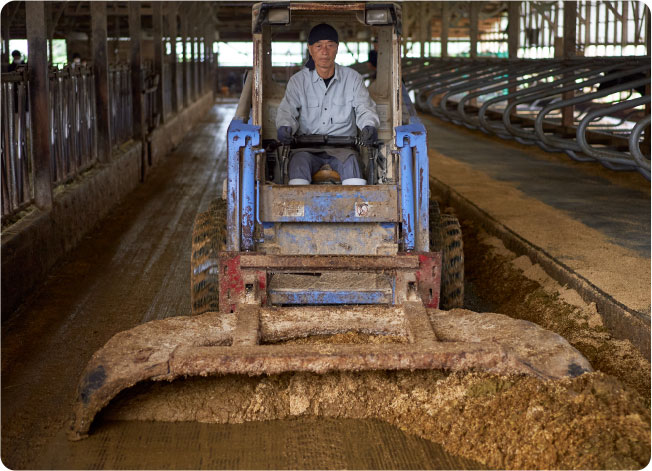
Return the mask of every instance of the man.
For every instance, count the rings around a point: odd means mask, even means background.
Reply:
[[[379,122],[375,103],[371,99],[360,75],[352,69],[335,64],[339,41],[337,31],[329,24],[319,24],[311,30],[308,39],[308,48],[314,63],[314,69],[311,63],[290,78],[285,95],[278,109],[276,120],[278,141],[286,145],[291,143],[294,135],[319,134],[334,136],[357,136],[356,126],[360,128],[362,140],[366,145],[376,141]],[[367,183],[362,177],[355,150],[342,148],[326,148],[322,149],[299,149],[294,152],[289,164],[289,185],[310,184],[313,174],[326,164],[339,173],[343,185],[362,185]]]
[[[74,68],[80,67],[82,63],[80,54],[76,53],[73,53],[72,58],[71,67]]]
[[[24,65],[23,63],[22,56],[21,52],[17,50],[13,50],[11,54],[13,60],[11,64],[9,64],[7,71],[10,72],[17,70],[18,67]]]

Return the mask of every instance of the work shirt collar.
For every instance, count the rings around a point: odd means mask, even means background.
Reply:
[[[311,78],[313,83],[318,81],[321,78],[317,72],[315,67],[311,72]],[[340,66],[336,63],[335,62],[335,66],[333,78],[332,77],[331,82],[338,80],[339,76],[339,70]]]

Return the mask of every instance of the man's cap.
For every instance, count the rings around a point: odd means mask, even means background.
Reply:
[[[338,34],[336,30],[331,26],[325,23],[314,26],[309,34],[308,39],[308,44],[311,45],[321,40],[326,40],[333,41],[339,44]]]

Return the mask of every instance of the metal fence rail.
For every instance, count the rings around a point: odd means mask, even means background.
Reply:
[[[165,112],[165,118],[167,118],[173,113],[172,104],[172,68],[169,62],[165,61],[163,64],[161,85],[163,88],[163,101],[162,105]]]
[[[65,183],[96,163],[98,158],[98,139],[95,80],[94,69],[86,66],[53,68],[49,71],[49,129],[33,129],[28,97],[28,65],[18,71],[2,74],[0,97],[0,125],[2,132],[0,143],[1,165],[1,188],[2,222],[12,223],[22,210],[35,202],[35,175],[39,174],[36,170],[31,135],[36,132],[48,133],[51,151],[48,173],[51,174],[51,189]],[[209,88],[210,73],[204,71],[205,62],[189,62],[186,68],[179,63],[175,66],[176,80],[173,80],[171,63],[165,63],[162,76],[154,73],[151,67],[142,67],[141,72],[141,87],[145,137],[161,124],[163,110],[169,115],[175,113],[172,105],[176,102],[177,112],[183,109],[185,103],[190,104]],[[109,93],[109,123],[112,148],[134,138],[134,125],[131,68],[125,64],[109,67],[108,77]],[[162,103],[159,103],[158,93],[162,86]],[[182,89],[185,81],[188,89]]]
[[[2,219],[13,214],[33,202],[34,197],[33,174],[33,161],[30,146],[31,141],[28,116],[29,112],[27,71],[24,69],[19,71],[2,74],[1,118],[2,136],[0,148],[2,167],[1,182],[2,192]]]
[[[143,103],[144,108],[145,130],[147,134],[158,126],[161,116],[161,111],[158,107],[156,92],[160,84],[160,78],[158,74],[154,74],[151,70],[143,69],[142,77]]]
[[[84,67],[66,67],[61,70],[52,70],[49,75],[50,111],[50,128],[52,155],[52,177],[55,185],[62,183],[75,176],[92,165],[97,160],[95,118],[95,98],[94,77],[91,69]]]
[[[513,139],[528,145],[536,145],[549,152],[563,152],[576,161],[596,161],[613,170],[635,170],[650,180],[650,95],[650,75],[649,58],[579,58],[567,61],[554,59],[528,60],[467,59],[466,58],[406,60],[403,75],[406,88],[414,93],[417,108],[439,118],[506,139]]]
[[[184,84],[183,79],[184,69],[181,63],[178,63],[176,67],[176,88],[177,104],[179,108],[183,108]],[[174,91],[171,92],[174,93]]]
[[[133,129],[132,94],[130,67],[126,65],[118,65],[110,67],[109,74],[110,117],[111,129],[111,143],[113,147],[117,146],[127,141],[132,137]]]

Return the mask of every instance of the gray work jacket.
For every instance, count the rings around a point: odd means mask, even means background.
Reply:
[[[359,73],[350,68],[335,64],[334,75],[327,88],[323,80],[316,71],[303,68],[291,77],[288,83],[285,95],[278,108],[276,118],[276,127],[288,126],[292,128],[293,133],[298,135],[311,134],[320,134],[336,136],[357,136],[357,127],[373,126],[378,128],[379,120],[376,110],[376,105],[370,96]],[[344,149],[322,149],[341,160],[345,160],[352,151]]]

